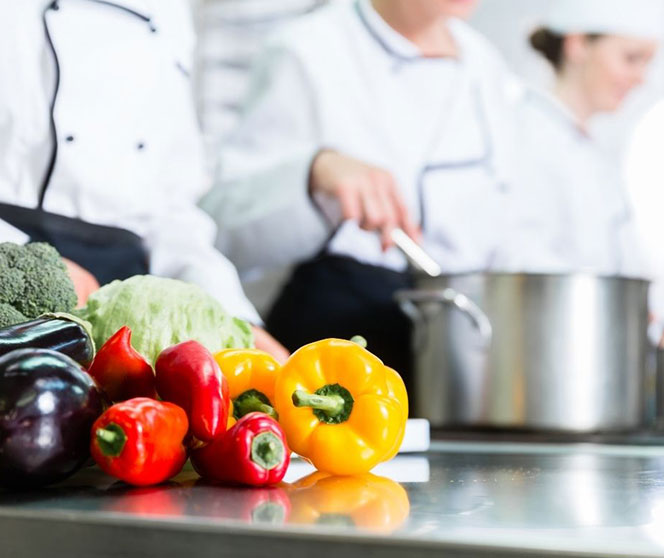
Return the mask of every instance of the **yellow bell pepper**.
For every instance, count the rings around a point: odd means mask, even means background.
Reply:
[[[290,523],[353,526],[359,529],[386,534],[392,532],[402,525],[409,515],[410,505],[407,493],[401,485],[389,479],[368,473],[359,475],[342,477],[316,472],[294,483],[290,489],[291,511]]]
[[[336,475],[350,475],[368,472],[377,464],[390,459],[397,453],[403,438],[408,412],[407,393],[401,377],[358,343],[339,339],[327,339],[304,346],[293,354],[282,368],[276,383],[275,404],[290,447],[296,453],[312,462],[317,469]]]
[[[227,349],[216,353],[214,357],[228,383],[231,402],[231,412],[229,418],[228,427],[232,426],[237,420],[246,414],[256,411],[265,413],[278,420],[278,415],[273,406],[275,390],[275,383],[281,367],[279,363],[269,354],[256,349]]]

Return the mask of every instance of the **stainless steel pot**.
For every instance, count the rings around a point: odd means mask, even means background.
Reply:
[[[628,430],[640,428],[644,422],[644,380],[647,349],[647,300],[648,282],[636,279],[612,278],[583,275],[471,274],[439,277],[419,276],[414,290],[396,293],[402,309],[414,320],[415,370],[412,395],[414,416],[428,418],[435,427],[492,427],[539,429],[581,432]]]

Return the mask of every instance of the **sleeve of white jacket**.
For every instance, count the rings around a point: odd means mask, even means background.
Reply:
[[[0,220],[0,242],[10,242],[18,244],[24,244],[29,241],[29,236],[24,233],[23,232],[4,221]]]
[[[164,152],[159,154],[161,174],[155,178],[163,188],[163,195],[155,202],[154,213],[148,217],[149,229],[145,238],[150,257],[150,270],[153,274],[182,280],[197,284],[218,300],[229,313],[256,324],[261,324],[260,317],[244,293],[236,270],[227,258],[214,247],[216,229],[211,218],[195,204],[207,189],[208,181],[205,176],[202,140],[196,117],[192,92],[188,91],[179,98],[174,98],[173,110],[168,116],[170,140]]]
[[[182,204],[178,206],[174,205],[153,220],[152,230],[147,240],[150,253],[150,269],[153,274],[174,278],[197,284],[221,302],[225,309],[232,314],[255,324],[260,324],[261,320],[252,304],[245,295],[235,268],[213,245],[215,233],[214,224],[208,216],[194,205],[194,200],[180,198]]]
[[[329,233],[327,224],[310,199],[308,185],[311,163],[320,146],[318,119],[312,81],[308,76],[305,67],[293,52],[273,45],[266,48],[255,68],[249,95],[246,100],[244,114],[239,126],[222,148],[220,163],[214,187],[201,204],[213,216],[219,228],[218,243],[241,270],[266,269],[292,264],[310,257],[322,247]]]

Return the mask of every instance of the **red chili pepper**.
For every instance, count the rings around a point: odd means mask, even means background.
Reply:
[[[226,434],[223,438],[192,452],[191,459],[194,468],[204,479],[219,482],[228,482],[256,486],[265,486],[277,484],[283,479],[290,461],[290,453],[283,430],[275,420],[263,413],[253,412],[242,417]]]
[[[91,455],[103,471],[130,484],[143,486],[161,483],[179,473],[185,462],[187,457],[183,442],[188,430],[188,422],[185,412],[176,405],[147,398],[135,398],[112,406],[96,420],[92,428],[91,439]]]
[[[188,341],[170,347],[161,352],[155,364],[157,392],[162,399],[176,404],[184,409],[189,419],[191,432],[196,439],[205,442],[210,442],[224,435],[227,427],[230,402],[228,385],[211,353],[202,345],[195,341]]]
[[[98,352],[88,372],[113,402],[122,401],[136,397],[145,397],[156,398],[155,377],[152,367],[146,359],[131,346],[131,331],[129,327],[124,326],[105,342]]]

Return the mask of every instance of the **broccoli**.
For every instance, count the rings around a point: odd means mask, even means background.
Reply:
[[[46,243],[31,243],[24,246],[11,243],[0,243],[0,327],[16,324],[35,318],[44,313],[53,312],[70,312],[76,307],[77,299],[74,287],[68,275],[65,265],[56,249]]]

